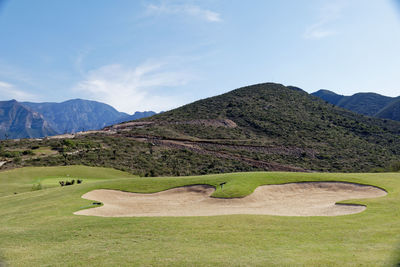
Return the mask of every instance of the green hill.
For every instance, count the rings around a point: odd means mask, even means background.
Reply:
[[[49,146],[60,151],[57,155],[24,159],[20,162],[7,164],[8,166],[45,165],[81,164],[96,166],[112,167],[147,176],[170,175],[184,175],[259,170],[304,171],[343,171],[347,172],[366,171],[382,168],[400,160],[400,122],[367,117],[336,107],[303,91],[278,84],[266,83],[240,88],[218,96],[201,100],[167,112],[134,122],[116,125],[106,128],[100,133],[76,136],[73,140],[52,139],[34,142],[39,146]],[[34,144],[30,141],[26,143],[10,143],[4,149],[26,148]]]
[[[347,96],[339,95],[333,92],[326,90],[320,90],[311,94],[316,96],[330,103],[335,105],[352,111],[361,114],[369,116],[394,120],[400,121],[400,114],[398,108],[400,102],[400,98],[395,98],[383,96],[375,93],[358,93],[351,96]]]
[[[324,100],[332,104],[337,105],[338,102],[344,98],[346,98],[346,96],[340,95],[333,92],[325,89],[322,89],[318,91],[311,94],[313,95],[323,99]]]
[[[375,116],[379,118],[386,118],[400,121],[400,97],[396,99],[398,100],[393,101],[389,104],[380,110]]]
[[[395,142],[399,139],[400,127],[399,123],[364,117],[329,105],[302,91],[296,90],[277,84],[267,83],[241,88],[219,96],[208,98],[150,118],[156,125],[149,127],[155,133],[165,131],[164,138],[171,134],[171,130],[176,137],[206,139],[221,139],[243,144],[252,144],[275,149],[275,153],[264,153],[257,151],[259,157],[267,161],[274,160],[283,163],[310,169],[324,168],[342,170],[350,170],[356,165],[362,165],[361,170],[368,166],[380,165],[381,159],[399,156],[399,147]],[[228,127],[208,126],[200,120],[225,120],[232,120],[238,127]],[[246,152],[254,158],[256,153]]]

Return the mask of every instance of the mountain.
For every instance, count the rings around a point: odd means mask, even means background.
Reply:
[[[316,96],[332,104],[337,105],[337,104],[341,99],[346,98],[345,96],[337,94],[331,91],[324,89],[322,89],[318,91],[311,94],[315,96]]]
[[[149,117],[154,115],[157,114],[156,112],[152,111],[147,111],[141,112],[137,111],[132,115],[130,115],[126,114],[126,115],[119,118],[111,123],[108,123],[108,125],[118,124],[119,123],[129,121],[137,120],[143,118]]]
[[[379,118],[385,118],[393,120],[397,120],[400,121],[400,96],[376,113],[375,116]]]
[[[59,103],[41,103],[23,102],[22,104],[32,110],[43,115],[44,120],[48,121],[49,125],[59,133],[72,133],[82,131],[100,129],[116,121],[120,120],[129,116],[128,114],[121,112],[106,104],[94,101],[78,99],[74,99]]]
[[[3,108],[0,118],[0,125],[2,125],[0,131],[0,139],[4,139],[6,132],[9,139],[21,138],[42,137],[66,133],[73,133],[81,131],[98,130],[109,125],[142,118],[156,114],[155,112],[150,111],[140,112],[136,112],[132,115],[118,111],[111,106],[100,102],[79,99],[75,99],[59,103],[45,102],[47,103],[17,102],[16,100],[0,102]]]
[[[55,130],[51,128],[47,121],[39,114],[28,109],[15,100],[9,101],[0,101],[0,139],[17,138],[33,138],[56,134]]]
[[[221,95],[197,101],[179,108],[136,121],[122,123],[110,126],[95,134],[80,134],[70,141],[48,140],[39,143],[70,153],[66,158],[60,155],[25,162],[26,165],[36,165],[79,164],[112,167],[127,170],[140,175],[185,175],[226,172],[267,170],[274,171],[342,171],[347,172],[370,171],[376,168],[383,168],[393,162],[400,161],[400,122],[363,116],[332,105],[295,87],[286,87],[280,84],[266,83],[240,88]]]
[[[198,174],[264,170],[275,171],[323,171],[364,172],[386,167],[392,163],[400,161],[400,122],[364,116],[332,105],[296,87],[286,87],[280,84],[266,83],[240,88],[221,95],[197,101],[173,110],[135,121],[121,123],[106,127],[97,133],[76,134],[71,140],[49,139],[39,141],[31,141],[30,146],[51,147],[60,153],[31,159],[28,157],[16,166],[31,166],[80,164],[87,165],[112,167],[145,176],[190,175]]]
[[[316,96],[332,104],[352,111],[364,115],[395,120],[400,121],[400,115],[398,109],[400,97],[395,98],[384,96],[374,93],[358,93],[351,96],[347,96],[339,95],[331,91],[327,90],[320,90],[311,94]]]
[[[188,105],[152,117],[144,120],[155,122],[147,127],[146,131],[159,135],[164,139],[171,137],[187,140],[215,142],[230,143],[230,145],[219,145],[218,150],[229,154],[240,155],[246,155],[250,158],[256,158],[266,162],[272,162],[314,170],[335,170],[346,171],[365,170],[374,166],[383,166],[392,160],[399,159],[400,153],[400,123],[365,117],[333,106],[296,88],[288,87],[279,84],[267,83],[240,88],[222,95],[198,101]],[[140,128],[137,133],[143,132]]]
[[[109,125],[126,121],[134,120],[154,115],[156,113],[152,111],[136,112],[132,115],[122,112],[120,112],[111,106],[100,102],[78,99],[74,99],[59,103],[42,103],[22,102],[23,105],[38,113],[42,114],[44,119],[49,122],[49,125],[59,133],[74,133],[80,131],[97,130]]]

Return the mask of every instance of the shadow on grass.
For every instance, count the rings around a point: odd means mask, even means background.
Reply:
[[[394,267],[400,267],[400,245],[398,245],[396,251],[395,249],[395,254],[394,254],[391,262],[391,266]]]

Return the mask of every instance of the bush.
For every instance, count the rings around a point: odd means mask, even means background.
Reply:
[[[22,158],[19,156],[18,156],[14,158],[13,161],[13,162],[17,164],[22,162]]]
[[[20,157],[21,153],[22,152],[16,151],[3,151],[1,154],[1,156],[8,158],[13,158]]]
[[[36,183],[38,184],[34,184],[32,187],[32,191],[35,191],[43,189],[42,185],[40,184],[42,183]]]
[[[34,155],[34,152],[31,150],[26,150],[21,153],[24,155]]]
[[[63,145],[64,145],[71,148],[75,148],[76,145],[75,142],[69,139],[64,139],[63,141]]]

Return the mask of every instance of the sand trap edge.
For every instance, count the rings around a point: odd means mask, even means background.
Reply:
[[[371,190],[371,188],[377,189],[380,195],[371,196],[355,197],[351,197],[339,200],[338,202],[353,199],[360,199],[377,198],[388,194],[386,190],[377,186],[370,185],[344,181],[302,181],[300,182],[293,182],[278,184],[263,185],[256,188],[254,191],[257,191],[257,189],[267,186],[301,185],[308,184],[322,184],[329,187],[333,184],[346,185],[355,186],[355,188],[360,187],[364,187],[368,190]],[[200,187],[201,190],[212,190],[212,192],[208,192],[207,198],[212,199],[226,201],[232,200],[233,201],[237,201],[241,199],[245,199],[251,197],[254,193],[242,198],[221,198],[209,197],[215,191],[215,187],[207,184],[197,184],[195,185],[187,185],[180,187],[176,187],[153,193],[135,193],[111,189],[112,190],[104,189],[102,190],[115,191],[116,193],[121,192],[128,194],[147,196],[154,194],[158,194],[172,190],[178,190],[186,188]],[[95,207],[87,209],[81,209],[73,214],[80,215],[108,217],[169,217],[192,216],[210,216],[227,215],[242,214],[257,215],[257,213],[245,213],[247,212],[237,213],[220,214],[202,215],[195,214],[189,215],[165,215],[167,214],[159,215],[133,215],[111,216],[105,216],[93,214],[82,214],[82,211],[89,210],[97,209],[105,206]],[[342,214],[332,215],[282,215],[285,216],[336,216],[350,214],[360,213],[366,209],[366,205],[362,204],[344,203],[336,203],[335,201],[334,206],[351,207],[358,208],[363,207],[363,209],[356,212]],[[278,214],[271,214],[258,214],[261,215],[280,215]],[[89,199],[100,202],[102,202],[97,199]],[[89,193],[95,191],[95,190],[88,192]],[[108,203],[102,203],[105,205]],[[310,188],[314,188],[313,186]]]

